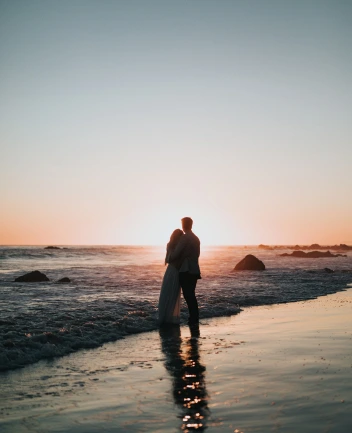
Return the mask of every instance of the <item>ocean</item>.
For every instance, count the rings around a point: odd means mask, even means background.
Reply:
[[[165,247],[131,246],[69,246],[58,249],[46,249],[40,246],[27,247],[0,247],[0,371],[21,367],[45,359],[66,355],[83,348],[92,348],[133,334],[157,329],[157,304],[164,268]],[[200,319],[236,314],[246,307],[307,300],[343,290],[352,285],[352,252],[346,253],[348,257],[324,258],[314,259],[306,258],[282,257],[278,255],[291,250],[265,250],[249,246],[228,246],[224,247],[202,247],[200,261],[202,278],[198,283],[196,292],[200,308]],[[265,263],[266,271],[233,272],[234,267],[246,254],[253,254]],[[50,281],[38,283],[23,283],[13,282],[16,277],[37,269],[46,274]],[[182,300],[181,313],[181,322],[186,322],[188,316],[186,305]],[[72,282],[58,285],[57,280],[67,276]],[[327,273],[324,268],[331,268],[335,273]]]

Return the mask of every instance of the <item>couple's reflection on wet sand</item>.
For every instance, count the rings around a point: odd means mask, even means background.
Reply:
[[[181,338],[180,326],[175,326],[165,327],[160,329],[160,334],[162,350],[166,357],[165,362],[165,366],[172,378],[173,388],[173,397],[176,404],[181,410],[182,423],[181,428],[184,432],[196,431],[202,431],[206,429],[206,424],[209,414],[209,410],[207,404],[207,394],[205,382],[205,367],[200,363],[199,346],[198,348],[200,334],[198,325],[190,325],[191,336],[187,338]]]

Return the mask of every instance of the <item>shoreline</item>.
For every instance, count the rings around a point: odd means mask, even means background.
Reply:
[[[97,349],[83,350],[61,358],[39,362],[22,369],[3,373],[0,401],[0,424],[2,432],[19,432],[54,431],[77,432],[114,431],[159,432],[192,431],[198,426],[198,431],[208,427],[215,431],[259,432],[300,430],[305,432],[330,431],[348,432],[351,424],[352,394],[350,383],[351,370],[352,288],[312,300],[246,308],[238,315],[201,320],[200,335],[192,334],[187,326],[176,327],[164,333],[155,331],[132,335],[112,343],[107,343]]]
[[[144,323],[145,328],[141,327],[141,323],[146,320],[145,316],[137,311],[136,315],[134,318],[134,323],[126,324],[124,328],[118,329],[114,328],[109,330],[106,334],[93,335],[94,338],[79,342],[80,346],[78,348],[57,344],[67,331],[64,327],[64,334],[58,336],[49,332],[44,332],[44,334],[34,335],[34,339],[42,343],[41,352],[30,354],[34,359],[27,358],[25,353],[21,354],[23,364],[17,358],[13,358],[14,364],[9,368],[4,367],[5,363],[3,357],[7,356],[6,352],[0,356],[0,378],[10,372],[28,368],[42,362],[54,362],[63,357],[73,355],[82,351],[99,349],[106,344],[115,343],[129,337],[151,332],[157,332],[159,328],[156,311],[152,316],[148,317],[148,321]],[[201,316],[205,314],[200,320],[202,324],[215,319],[227,318],[238,315],[249,308],[264,308],[277,305],[294,304],[298,302],[305,302],[315,300],[331,294],[336,294],[348,290],[352,283],[335,292],[329,293],[323,295],[300,298],[293,300],[274,301],[259,305],[253,304],[240,304],[227,305],[226,312],[216,313],[209,314],[207,311],[203,311],[200,305]],[[185,327],[187,323],[187,317],[188,313],[184,307],[181,311],[181,321],[180,326]],[[23,334],[22,338],[26,339],[29,335]],[[87,322],[86,326],[91,327],[91,323]],[[11,346],[9,346],[12,350],[12,343],[9,339]],[[203,302],[202,297],[203,293],[199,297]],[[84,329],[87,334],[89,329]],[[73,344],[77,344],[75,340]],[[14,345],[15,350],[17,345]]]

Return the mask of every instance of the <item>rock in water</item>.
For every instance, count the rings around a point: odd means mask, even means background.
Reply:
[[[37,282],[50,281],[48,277],[44,274],[37,270],[36,270],[21,276],[15,279],[15,282]]]
[[[334,271],[332,269],[328,268],[324,268],[324,271],[327,273],[334,273]]]
[[[70,283],[71,281],[68,277],[64,277],[57,281],[57,283]]]
[[[329,257],[327,258],[336,257],[347,257],[347,255],[338,254],[334,255],[329,251],[324,252],[320,251],[313,251],[305,253],[304,251],[294,251],[290,254],[286,253],[282,254],[280,254],[280,256],[287,257],[308,258],[318,258]]]
[[[60,247],[54,246],[48,246],[43,249],[60,249]]]
[[[264,263],[254,256],[250,254],[243,259],[235,266],[234,270],[238,271],[239,270],[265,270],[265,266]]]

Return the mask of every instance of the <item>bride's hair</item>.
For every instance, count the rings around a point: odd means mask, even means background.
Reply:
[[[173,231],[170,237],[170,240],[168,244],[168,247],[172,249],[173,247],[174,249],[180,239],[183,235],[183,231],[179,229],[177,229]]]
[[[169,259],[169,257],[172,251],[176,246],[180,239],[183,235],[183,231],[179,229],[177,229],[173,231],[170,237],[170,240],[167,245],[167,252],[165,260],[165,264],[167,264]]]

